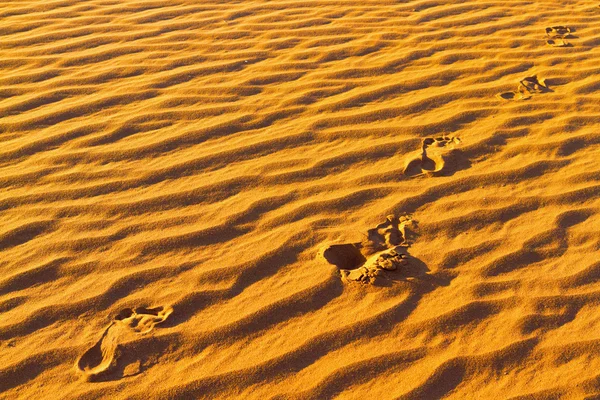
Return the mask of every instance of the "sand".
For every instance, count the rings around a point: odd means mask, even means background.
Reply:
[[[594,398],[600,394],[600,6],[597,1],[437,1],[268,1],[13,0],[0,2],[0,397],[8,399],[556,399]]]

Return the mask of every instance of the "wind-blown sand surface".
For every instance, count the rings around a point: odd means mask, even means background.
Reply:
[[[169,399],[174,398],[279,399],[591,398],[600,394],[600,13],[599,1],[278,1],[13,0],[0,2],[0,397],[12,399]]]

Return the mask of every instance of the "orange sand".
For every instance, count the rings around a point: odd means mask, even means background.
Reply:
[[[381,1],[12,0],[0,2],[0,396],[7,399],[438,399],[579,399],[600,396],[600,9],[598,1],[440,1]]]

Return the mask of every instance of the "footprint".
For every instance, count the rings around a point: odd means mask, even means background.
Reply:
[[[399,246],[398,247],[377,253],[371,257],[361,266],[354,269],[341,269],[340,272],[342,278],[348,281],[353,281],[360,282],[364,284],[376,284],[378,279],[384,278],[385,274],[385,271],[395,271],[408,265],[408,255],[402,251],[403,247]]]
[[[531,98],[531,93],[520,83],[519,83],[516,91],[513,92],[513,91],[501,93],[497,95],[500,98],[506,100],[526,100],[530,98]]]
[[[530,94],[524,91],[518,91],[514,92],[505,92],[498,95],[501,99],[508,100],[524,100],[530,98],[531,96]]]
[[[413,224],[413,221],[410,216],[406,215],[398,217],[394,215],[388,215],[385,221],[379,224],[374,228],[368,230],[366,239],[360,244],[363,250],[362,253],[368,256],[376,252],[399,245],[404,246],[409,246],[409,241],[407,227]]]
[[[546,43],[554,47],[567,47],[572,45],[564,39],[572,37],[571,35],[572,29],[568,27],[562,26],[554,26],[545,28],[546,34],[549,38]]]
[[[554,27],[549,27],[545,28],[547,36],[552,36],[559,35],[562,36],[568,36],[572,31],[572,29],[568,27],[562,26],[552,26]]]
[[[540,79],[535,75],[527,77],[520,80],[516,91],[512,92],[506,92],[498,94],[497,96],[502,99],[507,100],[525,100],[531,98],[533,94],[545,93],[550,91],[546,83],[545,79]]]
[[[406,175],[412,176],[422,174],[439,175],[443,173],[447,163],[449,154],[447,150],[447,146],[458,144],[460,143],[460,139],[455,137],[444,137],[432,138],[427,138],[423,140],[420,153],[419,155],[409,160],[406,165],[403,172]]]
[[[570,47],[570,43],[565,40],[566,39],[560,38],[553,38],[546,40],[546,43],[551,46],[556,47]]]
[[[377,280],[385,279],[385,274],[389,271],[401,270],[409,263],[409,257],[405,250],[409,245],[407,227],[413,224],[413,220],[408,216],[402,216],[398,218],[393,215],[389,215],[384,222],[367,231],[367,236],[365,240],[359,243],[334,244],[328,246],[321,252],[321,256],[329,263],[337,267],[343,280],[374,284]]]
[[[534,76],[526,77],[520,81],[520,85],[522,85],[530,94],[539,93],[543,93],[549,91],[549,89],[546,84],[545,79],[539,79],[535,74]]]
[[[95,345],[85,352],[80,358],[77,363],[77,368],[88,380],[92,380],[93,378],[111,370],[114,366],[118,341],[119,332],[123,328],[113,322],[109,326]]]
[[[124,309],[118,314],[105,330],[99,340],[79,358],[76,364],[77,369],[86,379],[90,381],[101,378],[107,375],[113,371],[117,365],[118,357],[118,349],[119,339],[128,333],[145,334],[151,331],[156,325],[165,321],[172,312],[172,308],[168,307],[145,308],[142,307],[134,309]]]
[[[156,325],[166,320],[167,318],[172,312],[171,308],[158,307],[154,308],[146,308],[140,307],[135,309],[124,309],[115,317],[115,321],[119,321],[120,323],[125,325],[134,332],[142,334],[150,332],[154,327]]]

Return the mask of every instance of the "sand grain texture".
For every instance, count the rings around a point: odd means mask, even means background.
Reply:
[[[597,1],[279,1],[0,0],[0,384],[1,399],[164,399],[168,398],[281,399],[409,399],[466,398],[579,399],[600,396],[600,7]],[[339,266],[318,255],[324,246],[364,243],[388,215],[412,217],[400,255],[388,254],[397,244],[387,239],[337,258]],[[354,279],[342,278],[368,260],[369,274],[351,272]]]

